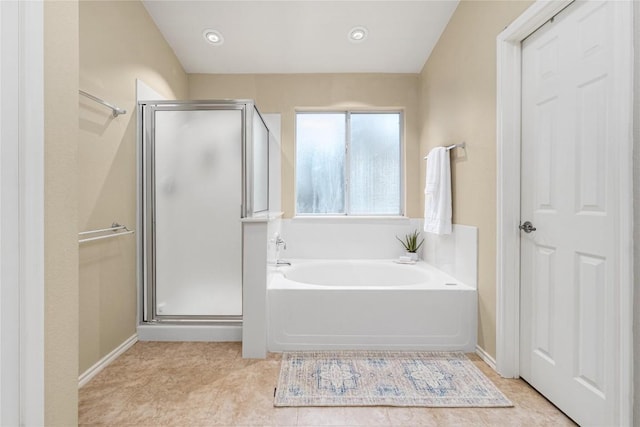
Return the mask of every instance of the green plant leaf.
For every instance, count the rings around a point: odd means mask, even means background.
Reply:
[[[417,230],[413,230],[415,232],[405,235],[404,241],[397,236],[395,236],[397,240],[401,243],[407,252],[413,253],[417,252],[424,242],[424,237],[418,244],[418,238],[419,234]]]

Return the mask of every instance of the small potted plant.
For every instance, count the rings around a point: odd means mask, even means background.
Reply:
[[[419,234],[417,230],[413,230],[415,232],[405,235],[404,241],[396,236],[396,239],[402,244],[406,251],[405,256],[409,257],[413,261],[417,261],[418,257],[417,252],[424,242],[423,238],[418,244],[418,238]]]

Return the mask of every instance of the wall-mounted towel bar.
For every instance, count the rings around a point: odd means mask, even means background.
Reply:
[[[445,147],[447,151],[449,151],[455,148],[460,148],[465,149],[466,147],[466,142],[462,142],[462,143],[450,145],[450,146]],[[423,158],[425,159],[429,158],[428,157],[428,155]]]
[[[97,102],[111,109],[114,117],[118,117],[118,115],[122,114],[126,114],[127,111],[116,106],[108,102],[86,92],[82,90],[79,90],[79,93],[84,96]]]
[[[124,225],[119,224],[115,222],[108,228],[86,231],[78,233],[80,237],[81,236],[111,232],[111,234],[102,235],[100,236],[83,238],[78,240],[79,243],[83,243],[91,241],[106,239],[114,237],[123,235],[132,234],[136,231],[130,230]]]

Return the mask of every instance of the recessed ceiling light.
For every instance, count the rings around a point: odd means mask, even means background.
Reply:
[[[221,33],[216,30],[206,29],[203,33],[204,38],[210,43],[215,45],[219,45],[223,44],[224,40],[224,39]]]
[[[359,26],[351,29],[348,34],[348,37],[350,41],[356,43],[361,42],[365,40],[368,34],[368,30],[365,27]]]

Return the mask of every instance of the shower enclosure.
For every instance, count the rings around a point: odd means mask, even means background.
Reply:
[[[157,101],[140,103],[140,122],[142,127],[141,218],[143,234],[141,243],[142,261],[142,321],[148,324],[196,322],[219,323],[229,322],[239,324],[242,319],[242,218],[268,210],[268,154],[269,131],[253,102],[244,100],[226,101]]]

